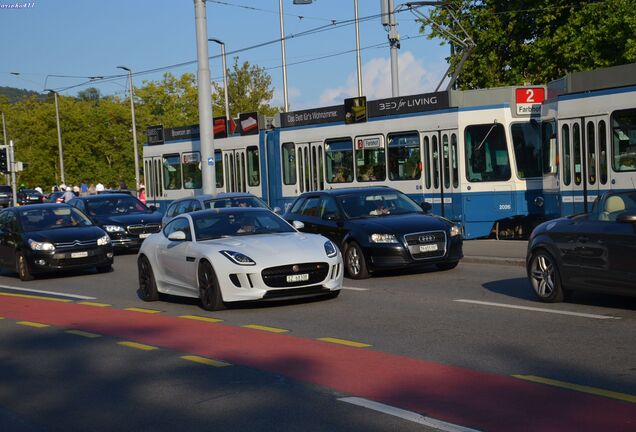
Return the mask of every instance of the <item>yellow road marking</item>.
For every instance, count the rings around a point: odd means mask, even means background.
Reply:
[[[121,342],[116,342],[120,345],[129,347],[133,348],[147,351],[159,349],[156,347],[152,346],[134,342],[127,341],[123,341]]]
[[[106,307],[113,306],[110,304],[101,303],[86,301],[79,301],[81,302],[77,302],[77,304],[99,307]]]
[[[21,294],[10,293],[6,293],[0,292],[1,297],[2,296],[15,297],[26,298],[44,300],[62,302],[68,303],[73,301],[74,300],[56,298],[40,296]]]
[[[636,403],[636,396],[592,387],[574,384],[530,375],[513,375],[513,377],[520,379],[534,382],[568,389],[605,397],[633,403]]]
[[[221,322],[224,320],[208,317],[206,317],[194,315],[183,315],[178,317],[181,318],[195,320],[214,323]]]
[[[224,362],[207,358],[194,355],[190,355],[186,356],[181,356],[182,359],[202,364],[217,367],[222,367],[231,366],[231,364]]]
[[[160,313],[162,311],[158,310],[149,309],[132,307],[130,308],[125,308],[124,310],[137,312],[144,313],[152,314],[156,313]]]
[[[278,328],[263,326],[251,324],[252,325],[245,325],[241,327],[247,328],[265,331],[276,333],[281,333],[288,332],[289,330]]]
[[[85,337],[90,338],[98,338],[103,336],[101,335],[92,333],[78,330],[67,330],[64,332],[71,334]]]
[[[50,325],[41,323],[26,321],[20,321],[16,324],[33,327],[39,328],[48,327]]]
[[[318,338],[318,340],[326,342],[334,343],[359,348],[370,347],[371,345],[359,342],[352,341],[334,338],[328,337],[326,338]]]

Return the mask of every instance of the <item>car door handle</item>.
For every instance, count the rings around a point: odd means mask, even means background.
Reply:
[[[193,262],[195,261],[195,257],[186,256],[186,261],[189,262]]]

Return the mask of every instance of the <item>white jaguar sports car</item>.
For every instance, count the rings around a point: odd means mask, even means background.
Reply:
[[[199,298],[204,309],[215,310],[223,308],[225,302],[284,299],[318,296],[337,297],[343,284],[343,266],[340,251],[331,241],[320,235],[300,233],[281,218],[267,209],[253,208],[223,208],[183,214],[171,220],[161,231],[145,239],[138,254],[139,294],[144,301],[156,301],[160,293],[189,297]]]

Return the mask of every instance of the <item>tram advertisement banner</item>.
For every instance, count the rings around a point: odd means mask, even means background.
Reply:
[[[213,129],[214,137],[215,139],[222,138],[226,138],[227,136],[227,121],[225,117],[214,117],[213,120]]]
[[[240,135],[251,135],[258,134],[259,130],[258,123],[258,115],[255,111],[250,113],[243,113],[239,114]]]
[[[344,121],[345,117],[345,113],[343,104],[338,106],[334,106],[296,111],[283,113],[280,114],[282,128],[302,126],[324,123],[339,122]]]
[[[396,115],[429,111],[446,108],[450,106],[448,92],[436,92],[431,93],[382,99],[367,102],[368,114],[369,117],[379,117],[389,115]]]

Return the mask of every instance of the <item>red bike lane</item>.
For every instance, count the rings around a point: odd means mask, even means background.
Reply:
[[[32,321],[66,329],[83,330],[215,359],[272,373],[325,387],[347,395],[365,398],[466,427],[487,431],[636,431],[636,404],[525,381],[514,378],[380,352],[372,349],[355,348],[283,334],[277,334],[239,327],[180,318],[75,304],[4,296],[0,300],[0,316],[16,320]]]

